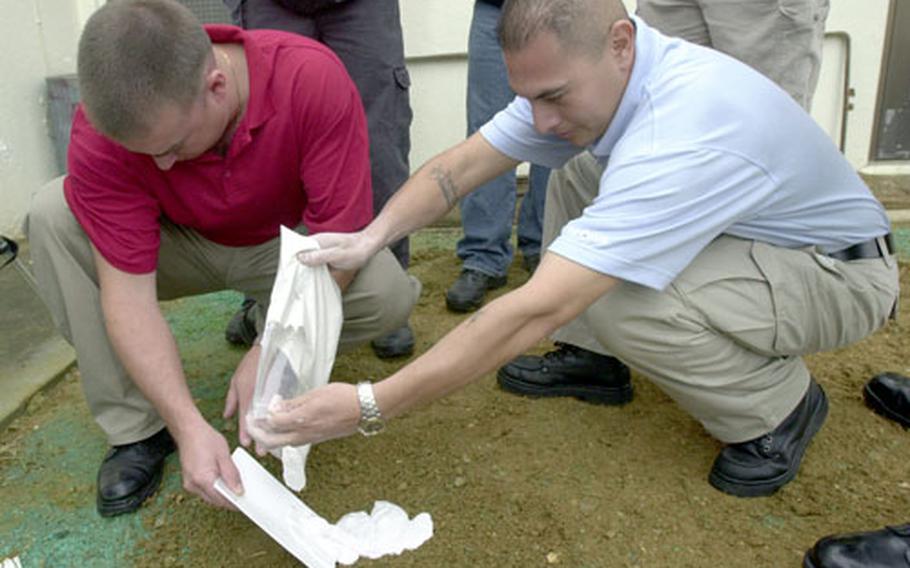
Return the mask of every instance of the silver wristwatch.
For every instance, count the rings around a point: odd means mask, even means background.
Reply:
[[[360,420],[358,426],[358,431],[365,436],[372,436],[377,434],[384,429],[385,423],[375,399],[373,391],[373,387],[370,381],[364,381],[357,384],[357,392],[360,408]]]

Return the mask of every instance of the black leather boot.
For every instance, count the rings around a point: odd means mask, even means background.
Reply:
[[[504,390],[527,396],[570,396],[596,404],[619,405],[630,402],[634,396],[628,367],[616,358],[600,354],[564,343],[556,343],[557,349],[542,356],[522,355],[500,368],[497,375],[499,385]]]
[[[98,472],[97,485],[97,510],[102,517],[110,517],[134,511],[160,487],[165,458],[177,448],[173,440],[166,428],[148,438],[134,443],[112,447],[106,455]]]
[[[482,305],[487,291],[501,287],[507,282],[506,276],[491,276],[473,269],[465,268],[457,279],[447,291],[446,296],[446,304],[449,309],[456,312],[469,312],[477,309]]]
[[[824,423],[829,408],[825,393],[815,381],[811,380],[807,393],[787,418],[776,428],[763,436],[750,441],[726,446],[717,457],[709,475],[711,485],[723,492],[741,497],[770,496],[796,476],[803,456],[811,440]]]
[[[251,347],[257,336],[255,321],[255,310],[261,309],[255,299],[249,297],[245,297],[240,308],[232,317],[225,330],[225,339],[233,345]]]
[[[411,327],[407,324],[400,328],[396,329],[389,333],[372,341],[371,346],[376,356],[381,359],[404,357],[412,355],[414,351],[415,339]]]
[[[863,393],[866,404],[877,413],[899,423],[905,428],[910,428],[910,378],[894,373],[883,373],[874,377],[865,385]]]
[[[831,536],[820,539],[805,555],[803,563],[804,568],[910,568],[910,523],[904,525],[887,527],[877,531]]]

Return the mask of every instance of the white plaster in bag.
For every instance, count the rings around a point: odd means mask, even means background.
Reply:
[[[272,292],[261,342],[261,355],[257,371],[257,382],[251,407],[246,419],[255,440],[255,422],[266,418],[270,409],[277,401],[291,399],[328,382],[334,361],[342,323],[341,292],[326,266],[309,267],[302,264],[296,258],[297,252],[319,248],[316,240],[282,226],[279,266]],[[310,445],[296,447],[286,446],[273,453],[282,460],[284,482],[296,492],[306,486],[305,464]]]

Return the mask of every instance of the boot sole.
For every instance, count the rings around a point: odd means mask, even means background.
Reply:
[[[779,477],[753,484],[746,482],[728,479],[718,474],[712,469],[709,475],[709,483],[722,492],[739,497],[758,497],[771,495],[793,479],[798,473],[802,460],[809,445],[826,420],[829,408],[828,400],[822,390],[820,408],[815,410],[807,428],[807,432],[799,444],[798,449],[795,453],[795,458],[786,472]]]
[[[803,561],[803,568],[822,568],[817,565],[814,562],[811,558],[811,551],[805,554]]]
[[[448,310],[460,313],[468,313],[476,310],[483,305],[485,299],[481,298],[478,302],[459,302],[451,300],[447,295],[446,300],[446,306]]]
[[[163,463],[161,469],[155,474],[147,485],[138,492],[118,500],[114,501],[104,502],[99,495],[96,500],[96,504],[98,512],[102,517],[112,517],[133,512],[139,509],[142,504],[157,491],[161,484],[163,477]]]
[[[490,286],[488,286],[478,300],[474,301],[458,301],[451,298],[447,292],[446,296],[446,306],[451,311],[461,313],[468,313],[476,310],[484,304],[486,293],[493,290],[503,287],[507,282],[507,278],[503,277],[500,279],[495,279],[490,281]]]
[[[410,357],[414,352],[414,345],[412,344],[404,348],[398,349],[383,347],[379,347],[371,343],[371,347],[376,357],[380,359],[389,359],[405,357]]]
[[[623,405],[629,403],[633,398],[633,389],[630,382],[617,387],[580,385],[562,385],[545,387],[517,380],[507,375],[500,369],[497,374],[498,384],[503,390],[520,395],[534,398],[551,397],[572,397],[592,404],[611,405]]]
[[[864,400],[867,406],[876,413],[886,418],[896,422],[905,428],[910,428],[910,419],[893,411],[866,385],[864,388]]]

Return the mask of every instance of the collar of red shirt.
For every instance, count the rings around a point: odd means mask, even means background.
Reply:
[[[268,78],[272,76],[273,59],[265,52],[265,48],[257,44],[255,37],[236,26],[226,25],[210,24],[203,26],[213,43],[237,43],[242,45],[245,52],[249,82],[249,96],[245,113],[234,135],[232,145],[237,144],[239,149],[251,141],[251,132],[264,123],[276,113],[271,99],[267,95],[268,91],[267,86]]]

